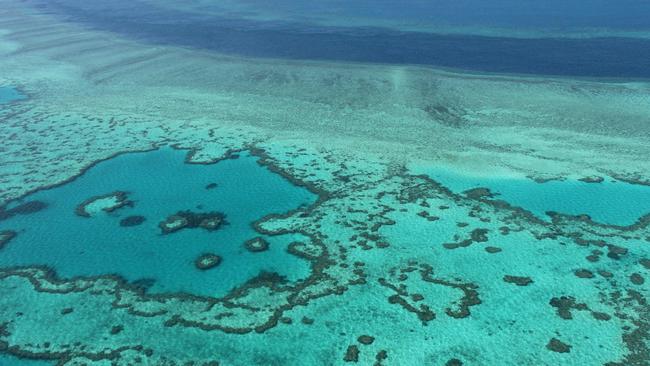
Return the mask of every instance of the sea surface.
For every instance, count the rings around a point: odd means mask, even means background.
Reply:
[[[537,29],[564,29],[570,24],[577,29],[602,27],[615,30],[650,30],[650,22],[643,14],[650,14],[650,6],[639,1],[628,1],[622,5],[597,1],[593,4],[577,6],[566,5],[562,2],[523,5],[510,0],[487,4],[478,1],[434,2],[411,1],[398,5],[387,3],[325,1],[311,6],[294,1],[287,1],[272,7],[254,2],[235,3],[235,8],[245,8],[229,17],[223,16],[224,11],[205,11],[206,4],[194,4],[198,9],[171,8],[141,1],[129,2],[118,1],[96,6],[92,3],[59,0],[37,3],[44,9],[60,15],[69,20],[150,42],[205,49],[241,56],[368,63],[425,65],[481,72],[610,78],[650,78],[650,38],[620,36],[616,34],[591,37],[545,37],[521,38],[509,36],[508,30],[523,27]],[[353,21],[359,13],[373,19],[403,19],[405,23],[461,26],[471,24],[486,28],[507,28],[503,35],[462,34],[441,34],[383,26],[358,24]],[[339,25],[323,25],[310,19],[328,9],[333,9],[325,15],[339,20]],[[279,19],[248,19],[246,15],[269,12],[285,14]],[[348,25],[340,21],[351,17],[352,23]]]
[[[373,1],[143,0],[0,0],[0,366],[371,365],[491,366],[495,365],[650,366],[650,136],[650,3],[632,0],[529,1],[501,0]]]

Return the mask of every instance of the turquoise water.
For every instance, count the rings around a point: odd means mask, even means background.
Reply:
[[[17,100],[24,99],[24,95],[23,95],[18,91],[14,88],[6,86],[0,86],[0,104],[2,104],[10,102]]]
[[[616,225],[630,225],[643,215],[650,213],[650,187],[638,185],[607,179],[600,183],[588,183],[576,180],[553,180],[542,183],[538,183],[530,179],[520,178],[496,177],[492,178],[468,175],[461,172],[442,169],[436,169],[423,172],[449,188],[456,193],[460,193],[470,189],[481,187],[489,188],[492,193],[496,194],[495,199],[505,200],[511,204],[527,209],[542,219],[549,219],[545,212],[550,211],[573,215],[588,214],[594,221]]]
[[[610,172],[611,176],[650,180],[649,110],[650,83],[589,81],[543,75],[650,78],[650,3],[605,0],[528,2],[518,0],[356,1],[165,0],[7,0],[0,9],[0,129],[0,352],[52,360],[31,362],[0,354],[0,366],[45,365],[129,366],[370,365],[490,366],[495,365],[650,366],[650,220],[623,227],[599,225],[585,220],[550,220],[547,211],[588,215],[602,223],[629,225],[650,211],[650,188],[607,178],[601,183],[580,182],[578,172]],[[187,150],[169,148],[128,153],[173,143],[193,149],[197,162],[221,158],[225,151],[244,150],[212,165],[186,163]],[[477,187],[488,187],[497,199],[525,208],[545,221],[466,192]],[[525,170],[535,177],[553,176],[575,166],[572,179],[542,183],[509,172]],[[262,165],[250,145],[263,149],[274,167]],[[412,64],[478,71],[480,75],[429,69]],[[147,290],[145,295],[107,276],[113,274]],[[186,219],[188,227],[178,230],[165,225]],[[453,194],[420,174],[426,174],[458,194]],[[509,77],[508,73],[535,75],[531,78]]]
[[[44,210],[26,215],[17,215],[0,222],[0,229],[17,231],[18,235],[0,252],[0,266],[43,265],[51,266],[63,277],[117,274],[131,281],[154,279],[151,292],[187,292],[203,295],[222,295],[263,271],[276,272],[293,281],[309,275],[309,263],[285,252],[286,246],[301,237],[294,235],[265,237],[270,243],[270,249],[260,253],[249,253],[244,246],[244,241],[260,235],[251,227],[252,222],[268,214],[284,212],[314,202],[315,196],[306,189],[296,187],[280,176],[257,164],[255,157],[243,153],[239,159],[224,160],[214,165],[187,164],[183,163],[186,152],[165,148],[154,152],[125,154],[97,165],[72,182],[53,189],[37,192],[25,198],[25,202],[39,200],[48,205]],[[219,211],[225,213],[228,224],[212,232],[199,228],[182,230],[162,236],[158,223],[181,210],[200,212]],[[111,213],[101,212],[89,218],[75,215],[75,207],[90,197],[118,191],[129,191],[128,199],[134,201],[133,207],[124,207]],[[194,262],[202,253],[213,253],[223,257],[219,267],[203,271],[195,268]],[[133,215],[143,215],[146,219],[141,225],[121,227],[120,220]],[[209,183],[217,183],[217,188],[205,189]]]
[[[54,363],[50,361],[33,360],[23,359],[18,358],[11,355],[0,354],[0,366],[43,366],[54,365]]]

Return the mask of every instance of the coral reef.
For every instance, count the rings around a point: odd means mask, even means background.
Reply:
[[[189,210],[179,211],[175,214],[169,216],[163,221],[158,224],[163,234],[170,234],[178,231],[184,229],[202,228],[209,231],[214,231],[220,228],[224,224],[226,223],[224,214],[220,212],[196,213]]]

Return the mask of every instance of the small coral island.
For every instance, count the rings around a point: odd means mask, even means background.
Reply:
[[[90,197],[76,207],[75,212],[78,216],[85,217],[90,217],[102,211],[109,213],[126,206],[133,207],[133,201],[128,199],[128,193],[123,191],[116,191],[107,194]]]
[[[187,210],[185,211],[180,211],[167,217],[167,219],[159,223],[159,226],[163,234],[170,234],[186,228],[202,228],[209,231],[214,231],[220,228],[224,224],[226,223],[224,214],[220,212],[197,213]]]
[[[245,247],[248,251],[253,252],[261,252],[265,251],[269,249],[269,242],[263,238],[261,237],[255,237],[255,238],[247,240],[244,244]]]
[[[211,269],[217,266],[221,263],[222,258],[218,255],[210,253],[207,253],[200,256],[195,260],[195,267],[201,270],[206,270]]]

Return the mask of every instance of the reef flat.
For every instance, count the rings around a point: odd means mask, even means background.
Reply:
[[[26,97],[0,106],[0,192],[0,231],[4,237],[0,255],[0,351],[4,360],[40,360],[59,365],[393,365],[647,365],[650,360],[650,220],[641,207],[620,223],[597,211],[562,212],[562,205],[543,217],[534,208],[483,182],[515,177],[534,185],[583,180],[597,199],[598,187],[635,185],[641,198],[650,183],[649,85],[641,81],[615,82],[455,73],[403,65],[379,65],[257,59],[151,43],[68,22],[23,3],[9,2],[0,11],[0,83],[20,90]],[[429,172],[444,168],[485,178],[453,184]],[[159,223],[178,224],[185,220],[184,228],[163,235]],[[219,224],[206,231],[200,222],[219,217]]]

